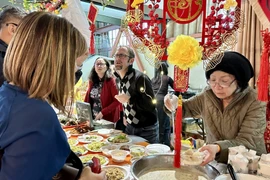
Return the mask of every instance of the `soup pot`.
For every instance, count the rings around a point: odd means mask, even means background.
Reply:
[[[174,160],[174,155],[172,154],[158,154],[160,155],[156,155],[146,156],[142,158],[135,161],[131,166],[131,173],[136,180],[140,180],[138,179],[147,172],[165,170],[172,170],[179,171],[179,168],[174,168],[173,164]],[[217,169],[210,165],[207,165],[203,166],[181,166],[180,170],[183,172],[188,173],[194,175],[202,176],[206,179],[210,179],[208,180],[214,179],[218,176],[220,175],[220,174]]]

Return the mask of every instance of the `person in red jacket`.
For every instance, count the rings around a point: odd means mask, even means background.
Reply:
[[[89,77],[89,84],[87,92],[84,101],[90,103],[92,111],[93,118],[96,120],[104,119],[115,123],[116,122],[120,119],[120,102],[113,97],[118,94],[118,91],[115,80],[111,71],[109,61],[103,58],[99,57],[100,58],[97,58],[91,71]]]

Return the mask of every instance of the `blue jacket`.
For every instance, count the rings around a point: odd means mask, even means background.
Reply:
[[[54,175],[62,168],[70,152],[70,150],[65,133],[64,132],[61,127],[55,112],[49,104],[45,101],[29,98],[27,93],[17,87],[4,82],[3,86],[0,89],[0,149],[4,149],[4,154],[1,161],[0,178],[2,180],[51,180]]]

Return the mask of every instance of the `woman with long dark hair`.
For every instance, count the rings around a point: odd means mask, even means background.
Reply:
[[[92,114],[94,119],[97,120],[104,119],[115,123],[116,122],[118,121],[120,117],[120,113],[119,109],[120,107],[120,103],[113,97],[118,94],[118,92],[117,87],[110,68],[110,64],[109,61],[103,58],[99,57],[100,58],[97,58],[92,69],[90,73],[89,80],[89,86],[84,101],[90,103],[92,110]]]
[[[157,102],[157,107],[159,123],[159,142],[166,145],[170,146],[170,119],[163,109],[164,103],[164,98],[165,96],[168,92],[168,87],[169,85],[172,89],[173,87],[173,80],[172,78],[168,76],[168,66],[166,63],[162,63],[156,71],[155,76],[151,81],[152,81],[152,85],[155,95]]]

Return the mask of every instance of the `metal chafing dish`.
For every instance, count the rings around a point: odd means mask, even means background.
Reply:
[[[144,174],[152,170],[160,169],[164,170],[165,169],[172,170],[172,169],[176,170],[178,169],[173,167],[173,163],[174,155],[170,154],[171,155],[166,154],[162,154],[160,155],[153,155],[144,157],[134,162],[131,167],[131,172],[134,178],[137,180]],[[203,177],[210,179],[208,180],[214,179],[221,174],[214,167],[210,165],[205,165],[207,166],[181,166],[181,170],[194,174],[203,175]]]

